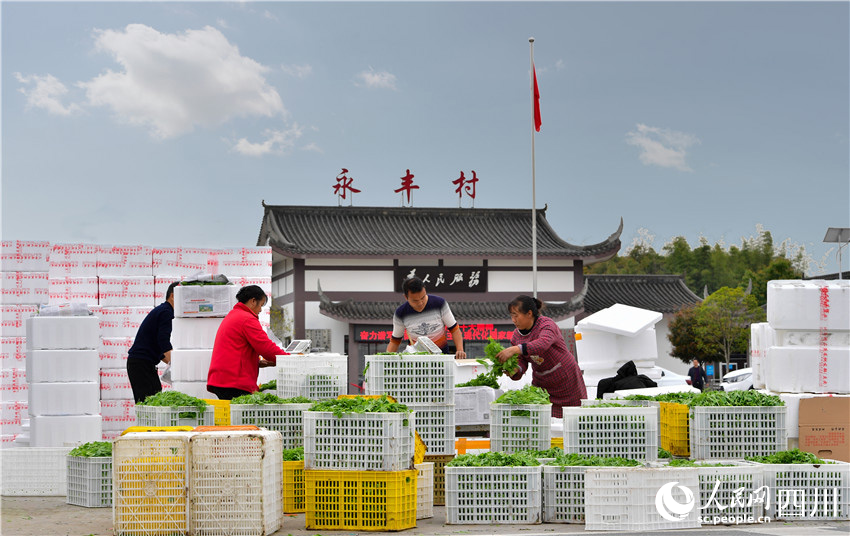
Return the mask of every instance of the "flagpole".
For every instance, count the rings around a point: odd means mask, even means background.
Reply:
[[[535,107],[534,68],[534,63],[533,48],[534,38],[530,36],[529,41],[530,45],[531,77],[531,102],[532,110],[531,119],[531,143],[532,165],[532,265],[533,287],[533,297],[537,299],[537,233],[536,210],[536,180],[535,157]]]

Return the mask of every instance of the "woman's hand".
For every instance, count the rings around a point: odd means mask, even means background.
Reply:
[[[259,368],[260,368],[272,367],[276,365],[268,361],[264,358],[260,356],[259,363]]]
[[[508,360],[515,355],[520,354],[521,350],[519,346],[512,346],[503,350],[496,355],[496,359],[500,361],[498,362],[504,363]]]

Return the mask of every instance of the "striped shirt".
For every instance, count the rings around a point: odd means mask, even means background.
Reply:
[[[427,303],[421,312],[417,311],[407,302],[398,307],[393,316],[393,326],[392,339],[398,342],[402,341],[406,332],[411,344],[415,344],[419,337],[428,337],[445,352],[448,350],[448,343],[446,329],[453,330],[457,323],[446,300],[439,296],[429,294]]]

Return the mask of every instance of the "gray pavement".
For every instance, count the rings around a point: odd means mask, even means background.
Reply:
[[[417,527],[396,533],[370,532],[364,534],[446,535],[550,536],[554,534],[586,533],[596,535],[622,534],[661,535],[668,536],[680,534],[691,536],[836,536],[850,534],[850,521],[816,522],[784,522],[778,521],[760,525],[714,526],[697,529],[636,532],[618,532],[584,531],[584,525],[562,524],[515,525],[445,525],[445,507],[434,506],[434,518],[417,520]],[[5,536],[112,536],[112,508],[85,508],[66,504],[64,497],[1,497],[0,502],[0,535]],[[318,534],[331,534],[350,535],[359,533],[351,531],[327,531],[305,530],[305,514],[285,516],[283,526],[274,536],[314,536]]]

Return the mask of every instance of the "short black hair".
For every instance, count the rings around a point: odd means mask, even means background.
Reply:
[[[542,302],[536,298],[525,295],[519,295],[508,304],[508,312],[515,308],[521,313],[532,312],[534,318],[537,319],[540,314],[540,310],[544,307]]]
[[[411,292],[416,293],[421,292],[424,288],[424,282],[419,277],[410,277],[405,280],[402,285],[402,289],[405,296],[407,296]]]
[[[244,304],[252,299],[256,299],[258,301],[262,301],[267,298],[267,296],[260,286],[254,285],[243,286],[237,293],[236,297],[239,302]]]
[[[174,290],[176,286],[180,285],[180,281],[176,281],[172,283],[171,283],[167,289],[165,297],[166,302],[173,294]]]

